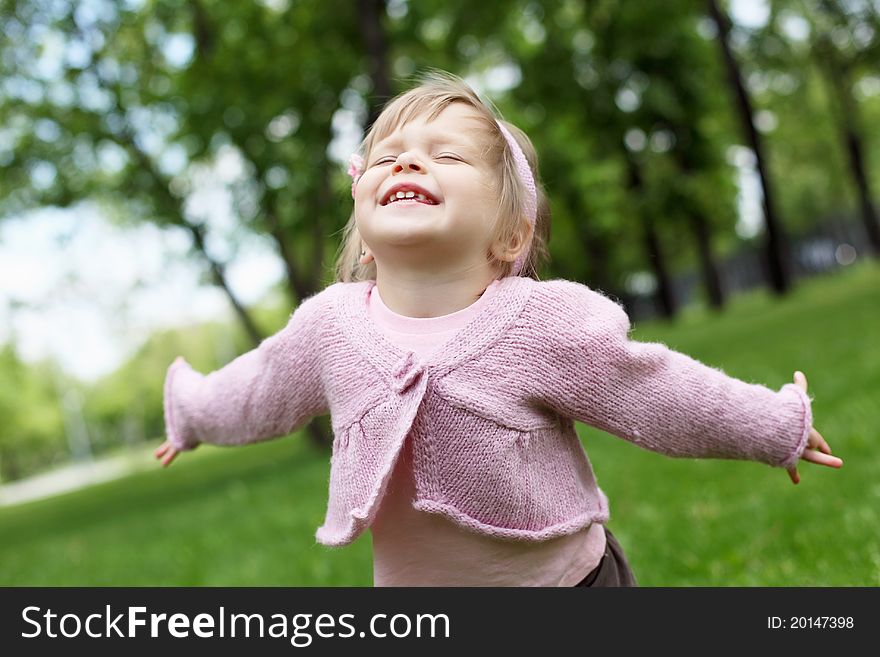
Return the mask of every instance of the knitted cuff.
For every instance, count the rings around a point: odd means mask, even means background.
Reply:
[[[184,428],[175,410],[173,400],[175,395],[174,386],[175,379],[181,369],[193,371],[183,357],[178,356],[168,368],[164,388],[164,415],[167,439],[179,451],[192,450],[198,445],[198,441],[187,441],[183,432]]]
[[[795,449],[786,459],[779,464],[782,468],[788,469],[795,465],[800,458],[806,448],[807,441],[812,427],[812,423],[811,398],[797,385],[792,383],[783,386],[781,391],[789,390],[795,393],[801,401],[803,412],[803,420],[801,436]]]

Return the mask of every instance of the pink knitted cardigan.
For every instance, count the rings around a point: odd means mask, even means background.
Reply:
[[[168,438],[179,449],[190,449],[202,442],[224,445],[242,444],[290,434],[314,416],[330,412],[334,434],[326,519],[315,535],[321,544],[336,546],[352,542],[371,524],[405,439],[411,439],[417,510],[444,515],[469,530],[511,540],[540,541],[572,533],[594,522],[607,523],[610,509],[573,426],[576,419],[654,451],[676,457],[747,459],[785,468],[794,464],[803,452],[812,422],[810,398],[798,387],[788,383],[778,391],[737,380],[660,344],[629,341],[630,320],[619,305],[582,284],[563,280],[539,281],[523,277],[506,277],[482,311],[426,362],[388,342],[367,314],[367,296],[375,282],[337,283],[300,303],[285,328],[215,372],[203,376],[178,357],[169,368],[165,384],[165,419]]]

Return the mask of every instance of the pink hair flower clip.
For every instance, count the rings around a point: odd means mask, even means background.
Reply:
[[[364,170],[364,160],[360,155],[355,153],[350,156],[349,161],[349,167],[347,173],[352,177],[352,186],[351,188],[352,198],[354,198],[355,194],[356,185]]]

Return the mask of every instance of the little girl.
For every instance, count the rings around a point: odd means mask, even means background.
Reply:
[[[290,434],[315,416],[330,412],[334,434],[327,513],[316,539],[329,547],[349,544],[368,528],[373,536],[375,585],[635,586],[636,581],[614,536],[608,531],[609,507],[573,426],[577,419],[651,450],[677,457],[748,459],[787,469],[796,484],[798,459],[837,468],[843,465],[812,425],[811,404],[803,374],[777,391],[737,380],[660,344],[629,341],[629,318],[617,303],[581,284],[564,280],[539,281],[535,271],[545,254],[551,213],[538,178],[535,151],[524,133],[502,120],[459,77],[432,71],[417,86],[389,102],[352,160],[354,211],[347,225],[337,267],[338,281],[299,304],[285,328],[219,370],[203,376],[178,357],[168,369],[164,397],[167,440],[155,453],[166,467],[178,453],[204,442],[222,445],[242,444]]]

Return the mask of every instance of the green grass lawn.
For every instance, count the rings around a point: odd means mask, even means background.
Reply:
[[[737,297],[721,317],[695,309],[670,326],[654,322],[636,326],[635,339],[662,342],[740,378],[779,389],[798,368],[807,374],[815,425],[846,464],[840,471],[801,462],[801,484],[793,486],[784,470],[750,462],[673,459],[650,453],[584,425],[578,427],[601,486],[612,503],[610,527],[621,542],[642,586],[880,586],[880,497],[878,433],[880,421],[880,266],[860,265],[838,275],[805,282],[781,303],[763,292]],[[242,448],[203,447],[182,456],[167,471],[159,468],[56,498],[0,509],[0,585],[211,586],[369,586],[372,582],[370,534],[341,550],[317,545],[313,532],[322,523],[327,496],[328,462],[297,436]]]

